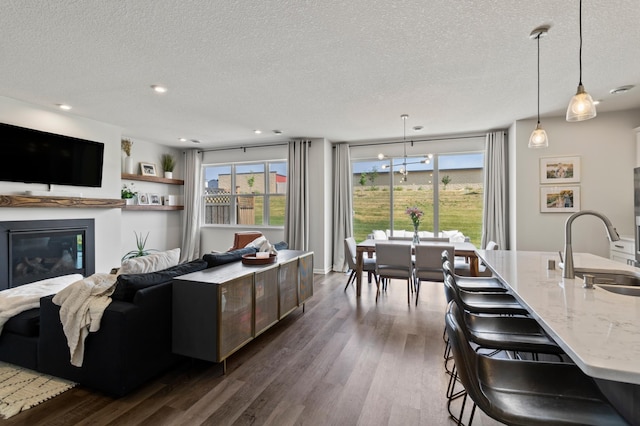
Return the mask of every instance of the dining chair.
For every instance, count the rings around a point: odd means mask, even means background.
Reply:
[[[403,279],[407,280],[407,295],[408,305],[410,302],[410,295],[413,279],[412,248],[411,244],[397,244],[380,242],[375,244],[376,258],[376,275],[377,295],[380,291],[380,280]]]
[[[357,272],[356,257],[357,254],[356,249],[357,246],[354,237],[347,237],[344,241],[345,256],[347,260],[351,272],[345,287],[345,291],[351,283],[355,281]],[[362,273],[367,272],[369,283],[371,282],[371,277],[375,272],[376,267],[375,258],[370,258],[366,256],[363,256],[363,268]]]
[[[455,260],[454,265],[454,269],[456,274],[460,276],[471,276],[470,264],[467,259],[463,260]],[[485,266],[482,262],[479,262],[478,269],[478,277],[491,277],[493,274],[490,269]],[[499,245],[493,241],[489,241],[485,246],[485,250],[499,250]]]
[[[473,404],[467,425],[472,424],[476,406],[488,416],[500,422],[511,425],[627,425],[627,421],[619,414],[602,393],[593,379],[582,372],[578,366],[572,363],[518,360],[484,356],[476,352],[466,338],[463,330],[464,324],[455,315],[450,304],[445,315],[446,330],[450,341],[458,377],[465,389],[459,414],[453,414],[449,400],[448,409],[451,416],[458,424],[462,424],[466,402],[469,397]]]
[[[413,237],[404,237],[396,236],[389,236],[388,239],[390,241],[412,241]]]
[[[450,238],[446,237],[420,237],[420,241],[423,242],[450,242]]]
[[[417,244],[415,248],[414,277],[414,282],[416,289],[416,304],[417,306],[420,287],[422,280],[440,282],[444,281],[443,266],[441,259],[442,250],[446,250],[450,256],[454,256],[454,245]]]

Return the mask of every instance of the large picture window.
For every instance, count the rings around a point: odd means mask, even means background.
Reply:
[[[425,235],[441,236],[462,235],[477,246],[481,243],[483,199],[483,166],[484,154],[480,152],[464,153],[437,154],[420,157],[398,157],[381,160],[357,160],[352,162],[353,181],[354,235],[357,241],[364,240],[376,230],[397,236],[411,235],[413,231],[411,219],[406,213],[407,207],[416,206],[424,212],[419,229]]]
[[[285,160],[274,161],[209,165],[204,165],[205,182],[203,190],[204,204],[204,224],[227,225],[284,226],[285,203],[287,182],[287,164]]]

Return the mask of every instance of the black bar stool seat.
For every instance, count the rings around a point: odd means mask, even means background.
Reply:
[[[465,400],[468,395],[474,403],[469,424],[473,421],[475,406],[494,419],[509,425],[624,425],[628,424],[602,394],[593,379],[582,372],[575,364],[540,361],[527,361],[488,357],[477,353],[471,346],[462,329],[465,325],[458,322],[450,306],[445,316],[446,330],[451,345],[458,377],[466,391]],[[464,408],[464,400],[461,411],[458,419],[462,419]]]

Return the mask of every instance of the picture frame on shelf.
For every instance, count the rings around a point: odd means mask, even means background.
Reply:
[[[579,185],[565,185],[561,186],[540,186],[540,212],[545,213],[567,213],[579,211],[581,202]]]
[[[145,193],[138,193],[137,199],[138,201],[138,205],[149,205],[149,194]]]
[[[555,184],[576,183],[580,182],[581,166],[580,156],[567,156],[565,157],[546,157],[540,158],[540,184]]]
[[[146,176],[157,176],[156,166],[154,163],[150,163],[140,162],[140,167],[141,175]]]
[[[161,198],[159,194],[154,193],[150,193],[149,195],[148,193],[149,200],[149,204],[152,205],[162,205]]]

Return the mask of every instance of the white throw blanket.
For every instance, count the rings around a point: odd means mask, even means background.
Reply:
[[[9,319],[18,314],[27,310],[39,307],[40,303],[40,298],[53,294],[63,289],[73,283],[83,278],[82,274],[72,274],[44,280],[0,291],[0,334],[4,325]]]
[[[110,297],[114,290],[117,278],[116,274],[100,273],[76,282],[57,293],[53,298],[53,302],[61,307],[60,312],[60,318],[70,351],[70,360],[71,364],[78,367],[82,366],[84,354],[84,341],[89,332],[99,331],[101,318],[105,310],[111,301]]]

